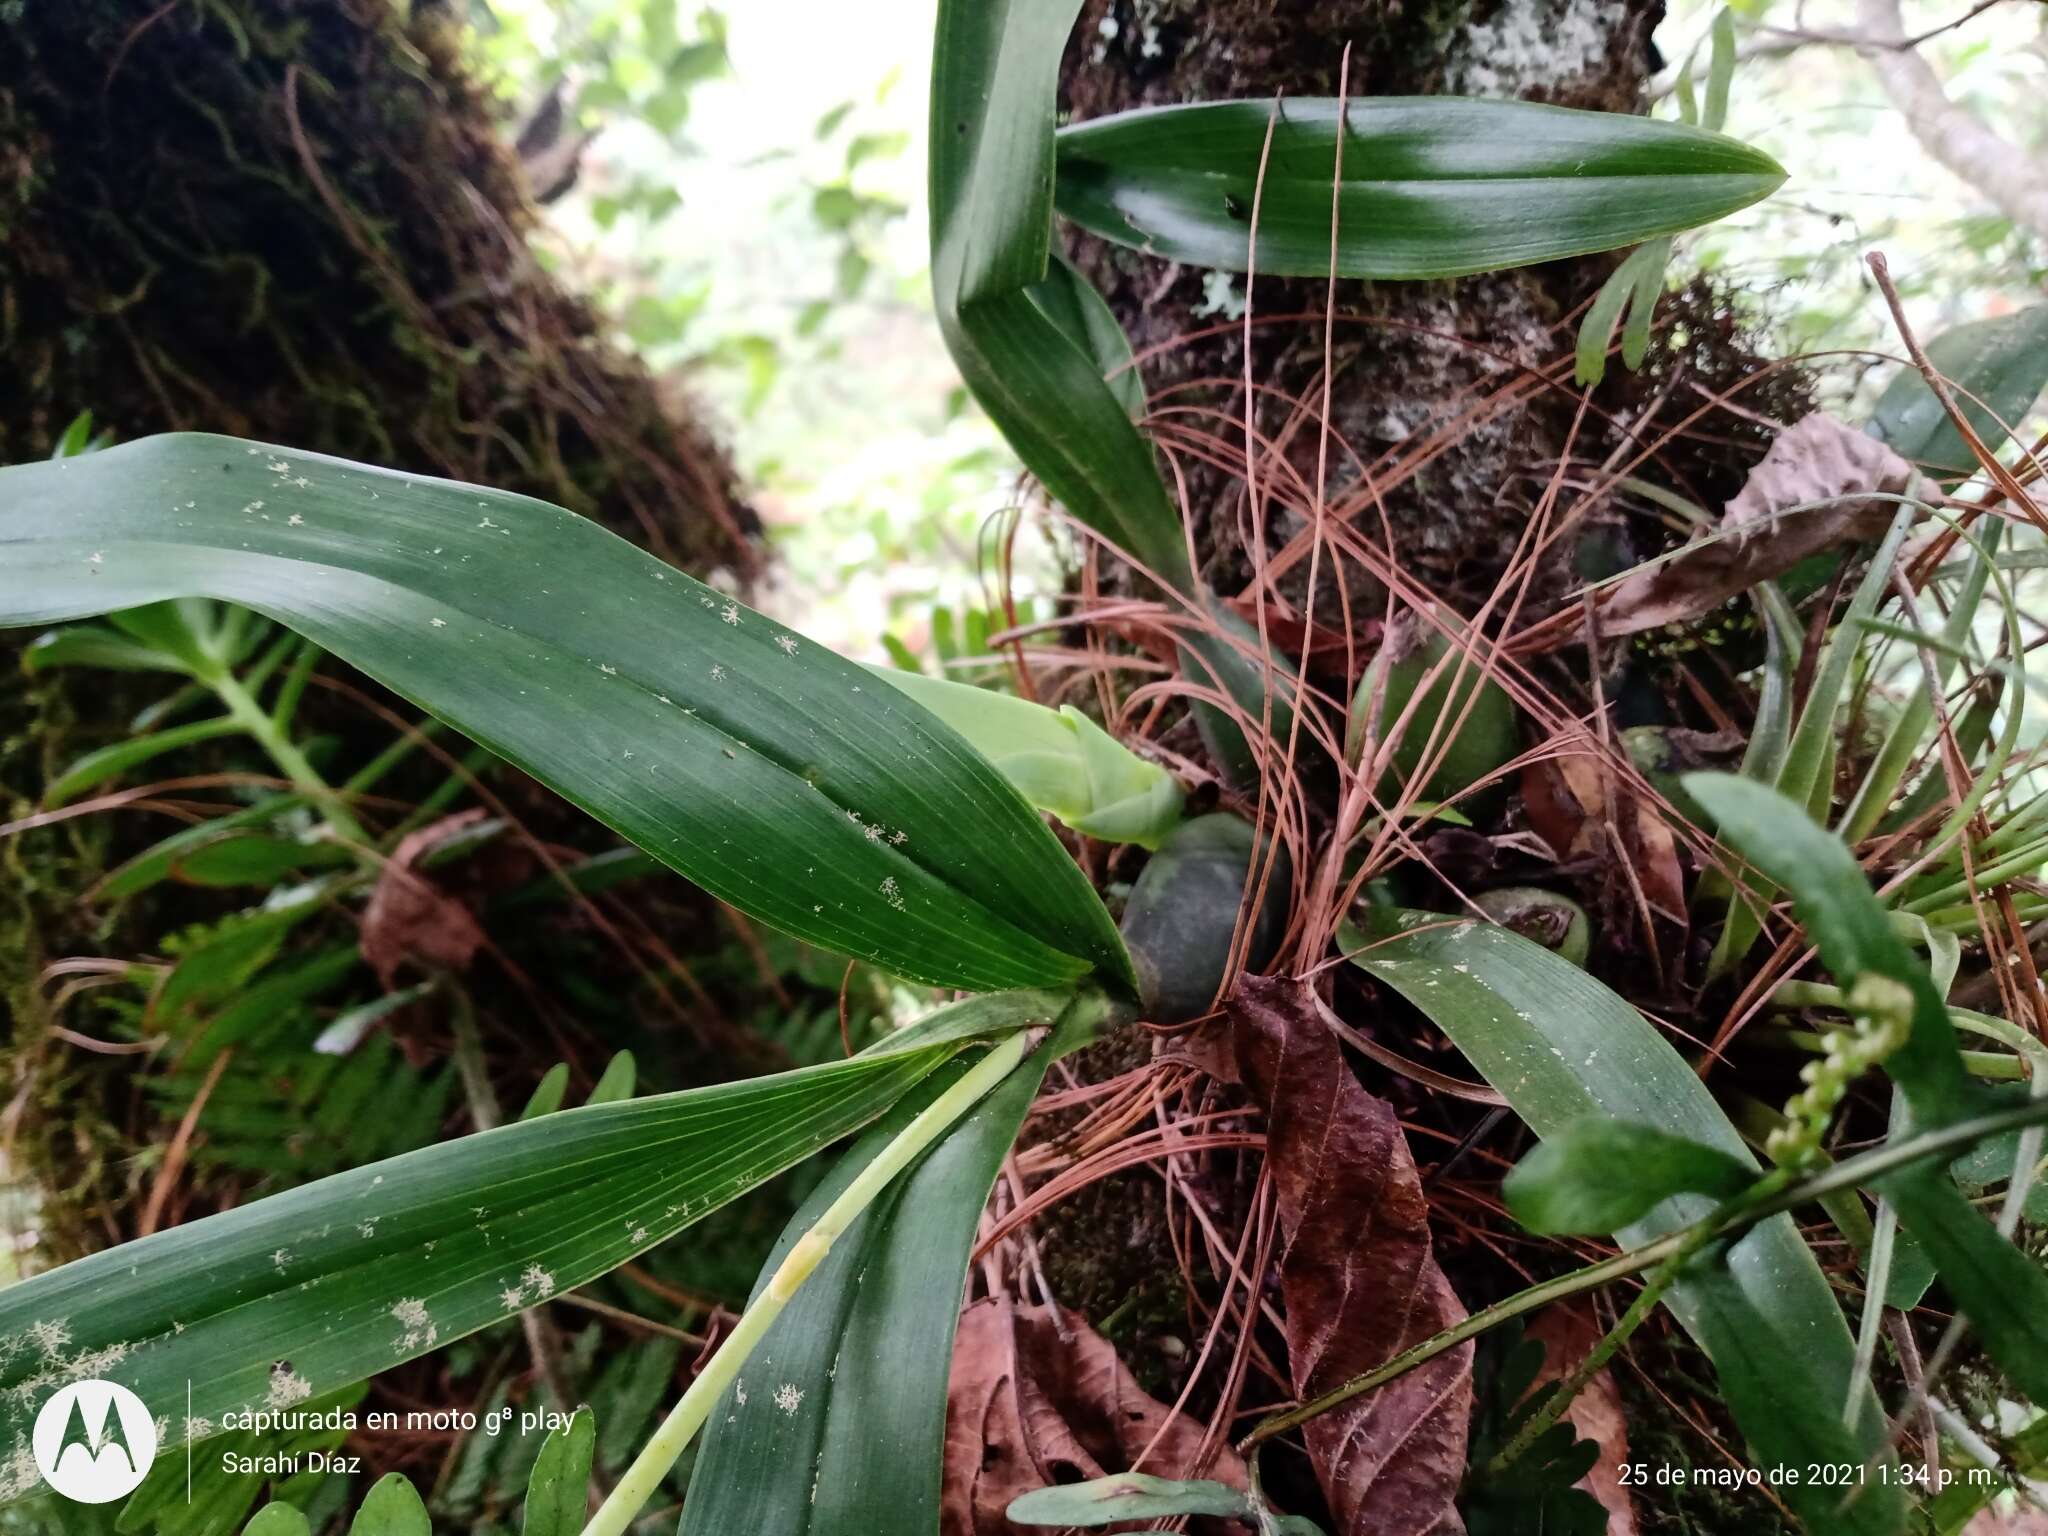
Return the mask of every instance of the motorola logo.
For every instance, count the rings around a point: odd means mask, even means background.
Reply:
[[[44,1479],[54,1491],[75,1502],[97,1504],[125,1497],[141,1483],[158,1450],[155,1424],[141,1399],[125,1386],[99,1379],[85,1379],[60,1388],[39,1409],[32,1431],[32,1454]]]

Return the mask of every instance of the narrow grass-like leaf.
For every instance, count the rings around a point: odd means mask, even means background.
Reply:
[[[1693,774],[1685,786],[1715,819],[1721,836],[1791,892],[1801,919],[1828,969],[1846,994],[1864,977],[1881,976],[1905,989],[1913,1001],[1908,1039],[1884,1063],[1909,1101],[1911,1130],[1937,1130],[1990,1108],[1991,1098],[1969,1080],[1947,1007],[1926,967],[1917,963],[1844,843],[1811,824],[1796,807],[1761,786],[1724,774]],[[1945,1284],[1992,1354],[2023,1390],[2037,1399],[2048,1398],[2048,1276],[1979,1214],[1942,1169],[1913,1168],[1897,1176],[1883,1187],[1906,1226],[1928,1250]]]
[[[170,727],[154,733],[117,742],[85,754],[65,768],[46,786],[43,803],[51,808],[62,805],[106,781],[168,753],[237,733],[243,726],[231,718],[216,718]]]
[[[1443,278],[1618,248],[1712,222],[1766,197],[1786,179],[1782,167],[1761,151],[1705,130],[1623,114],[1580,111],[1509,101],[1438,97],[1366,99],[1347,104],[1336,265],[1341,275],[1382,279]],[[1326,97],[1227,101],[1142,109],[1068,127],[1059,133],[1058,211],[1094,233],[1163,259],[1238,272],[1247,268],[1252,200],[1259,196],[1258,272],[1318,278],[1329,272],[1338,103]],[[1270,123],[1273,141],[1262,186],[1258,173]]]
[[[1717,132],[1725,126],[1731,84],[1737,60],[1736,40],[1732,11],[1725,7],[1715,17],[1711,30],[1710,64],[1701,119],[1702,128]]]
[[[1665,271],[1672,254],[1672,238],[1667,236],[1646,243],[1631,259],[1629,265],[1633,267],[1628,320],[1624,329],[1621,353],[1624,364],[1631,369],[1640,368],[1647,357],[1656,304],[1663,292]]]
[[[1997,453],[2048,385],[2048,305],[2037,305],[2014,313],[1962,324],[1942,333],[1926,345],[1927,358],[1952,385],[1958,406],[1988,448]],[[1979,464],[1919,370],[1908,365],[1892,380],[1874,406],[1868,430],[1950,489],[1978,472]]]
[[[1093,970],[1128,985],[1129,965],[1107,914],[1060,845],[1013,789],[954,734],[851,663],[655,560],[588,521],[531,498],[216,437],[173,434],[76,459],[0,470],[0,623],[31,624],[154,603],[150,640],[207,664],[242,640],[171,599],[204,593],[269,612],[525,769],[732,905],[801,937],[923,981],[980,990],[1061,983]]]
[[[1915,669],[1916,685],[1908,702],[1887,728],[1884,740],[1843,817],[1840,829],[1843,839],[1853,846],[1877,828],[1934,720],[1935,704],[1926,671]],[[1943,635],[1950,645],[1960,647],[1970,636],[1995,559],[2004,525],[1992,519],[1975,544],[1970,564],[1962,579]],[[1937,653],[1930,668],[1934,683],[1945,687],[1957,664],[1953,653]]]
[[[1684,776],[1683,785],[1713,819],[1722,840],[1793,896],[1796,909],[1827,968],[1846,990],[1865,974],[1883,975],[1910,992],[1914,1012],[1907,1040],[1885,1063],[1911,1102],[1916,1129],[1940,1127],[1984,1107],[1968,1076],[1947,1007],[1926,966],[1918,962],[1869,888],[1860,866],[1839,837],[1808,820],[1798,805],[1780,793],[1730,774],[1697,773]]]
[[[232,1410],[288,1407],[435,1348],[606,1272],[883,1113],[958,1048],[944,1037],[1008,1032],[1047,1017],[1044,993],[975,998],[946,1010],[919,1044],[778,1076],[559,1112],[376,1163],[67,1264],[0,1293],[0,1446],[24,1437],[42,1399],[66,1381],[96,1375],[130,1386],[155,1413],[177,1413],[180,1440],[189,1381],[193,1435],[203,1438]],[[0,1498],[19,1496],[27,1483],[0,1482]]]
[[[49,632],[36,638],[23,649],[23,663],[31,672],[50,667],[75,665],[116,670],[185,671],[178,659],[105,625],[73,625]]]
[[[1493,925],[1375,908],[1364,931],[1347,927],[1340,939],[1351,961],[1406,998],[1439,1027],[1540,1138],[1558,1135],[1575,1120],[1596,1114],[1631,1120],[1703,1143],[1753,1169],[1750,1154],[1697,1075],[1634,1008],[1584,972],[1534,943]],[[1881,1449],[1882,1417],[1868,1383],[1854,1381],[1854,1344],[1828,1282],[1787,1215],[1755,1225],[1716,1260],[1693,1264],[1665,1300],[1714,1364],[1727,1402],[1762,1468],[1798,1467],[1803,1479],[1782,1494],[1812,1530],[1895,1533],[1904,1519],[1898,1487],[1873,1480],[1848,1507],[1838,1509],[1839,1491],[1804,1483],[1804,1470],[1814,1463],[1859,1465]],[[1614,1235],[1627,1246],[1649,1241],[1706,1217],[1717,1204],[1711,1197],[1681,1194]],[[1853,1399],[1860,1405],[1853,1433],[1842,1424],[1842,1405]]]
[[[1825,821],[1831,800],[1834,762],[1838,740],[1837,713],[1851,681],[1866,622],[1875,613],[1888,587],[1892,565],[1912,523],[1915,507],[1902,504],[1872,558],[1871,565],[1843,617],[1820,656],[1813,683],[1787,745],[1775,781],[1778,792],[1804,806],[1816,821]],[[1724,976],[1743,960],[1762,930],[1762,911],[1770,902],[1771,888],[1751,882],[1731,894],[1723,927],[1709,962],[1709,977]]]

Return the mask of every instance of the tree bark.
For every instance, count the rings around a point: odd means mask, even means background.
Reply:
[[[1064,65],[1063,104],[1077,120],[1142,106],[1218,98],[1335,95],[1347,46],[1351,97],[1444,93],[1519,97],[1576,107],[1639,111],[1663,0],[1090,0]],[[1612,267],[1611,256],[1448,282],[1337,285],[1332,429],[1368,461],[1456,409],[1471,393],[1559,355],[1560,321]],[[1441,584],[1485,587],[1524,525],[1535,490],[1519,473],[1545,474],[1565,447],[1572,411],[1557,396],[1539,397],[1535,403],[1476,425],[1425,473],[1387,493],[1387,507],[1405,554]],[[1241,380],[1246,371],[1240,326],[1188,347],[1175,342],[1222,323],[1245,301],[1243,280],[1166,264],[1085,236],[1069,236],[1072,253],[1128,329],[1154,396],[1197,379]],[[1262,388],[1260,426],[1278,427],[1293,401],[1319,394],[1323,331],[1319,320],[1261,328],[1249,374]],[[1191,465],[1189,513],[1208,577],[1227,594],[1247,575],[1240,483]],[[1251,296],[1254,315],[1321,314],[1324,283],[1259,279]],[[1331,497],[1357,484],[1358,471],[1332,451]],[[1316,442],[1314,431],[1298,434],[1295,468],[1313,476]],[[1242,422],[1242,394],[1218,403],[1227,419]],[[1301,524],[1281,518],[1277,539]]]
[[[66,0],[31,4],[0,24],[0,427],[0,463],[41,456],[81,410],[122,439],[173,429],[220,431],[528,492],[593,517],[689,569],[750,566],[754,526],[721,450],[640,366],[611,346],[596,315],[540,266],[528,246],[537,221],[517,164],[502,142],[491,94],[465,73],[448,7],[395,0],[211,0],[205,4]]]

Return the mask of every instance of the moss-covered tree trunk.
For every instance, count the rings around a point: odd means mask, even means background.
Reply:
[[[1135,107],[1207,99],[1336,96],[1347,47],[1352,97],[1447,93],[1518,97],[1575,107],[1638,111],[1652,62],[1650,35],[1663,10],[1662,0],[1090,0],[1065,62],[1062,105],[1078,120]],[[1426,424],[1439,425],[1520,369],[1555,359],[1569,340],[1557,324],[1611,270],[1610,256],[1446,283],[1338,286],[1339,316],[1335,333],[1332,428],[1367,461],[1395,449]],[[1565,448],[1572,404],[1549,393],[1469,428],[1425,473],[1386,491],[1403,554],[1441,583],[1482,586],[1497,572],[1540,487],[1517,476],[1545,472]],[[1241,312],[1245,284],[1077,236],[1071,250],[1128,329],[1154,395],[1198,378],[1240,380],[1246,368],[1238,329],[1187,347],[1175,343]],[[1314,399],[1324,346],[1319,322],[1262,327],[1250,373],[1262,390],[1261,427],[1278,427],[1296,399]],[[1190,508],[1199,549],[1218,588],[1235,591],[1244,572],[1240,486],[1192,465]],[[1250,297],[1255,317],[1321,313],[1326,293],[1322,282],[1260,280]],[[1358,472],[1341,453],[1332,453],[1332,497],[1356,484]],[[1297,467],[1313,473],[1314,432],[1297,433]],[[1242,396],[1224,408],[1241,421]]]
[[[119,440],[167,430],[211,430],[502,487],[564,504],[694,573],[751,573],[758,529],[723,451],[665,384],[612,344],[598,315],[535,258],[537,216],[490,91],[464,69],[452,7],[429,0],[7,0],[0,4],[0,464],[44,456],[81,411]],[[0,1014],[14,1016],[10,1135],[47,1108],[25,1159],[78,1197],[104,1198],[111,1230],[120,1180],[93,1183],[101,1151],[66,1074],[118,1079],[135,1058],[88,1058],[63,1045],[33,1055],[47,1012],[42,968],[55,958],[164,955],[168,936],[248,898],[168,883],[126,907],[87,894],[110,863],[166,834],[189,805],[90,816],[0,837]],[[35,815],[43,788],[66,761],[134,731],[136,711],[172,690],[161,676],[71,669],[31,676],[19,665],[25,634],[0,634],[0,824]],[[598,967],[619,963],[557,915],[543,914],[530,935],[493,933],[542,976],[538,993],[503,998],[516,1038],[551,1048],[539,1025],[590,1013],[549,996],[551,945],[587,948]],[[369,688],[367,704],[314,688],[300,717],[344,773],[392,742],[391,699]],[[610,837],[521,776],[486,770],[514,817],[555,847],[604,846]],[[707,906],[653,894],[640,915],[686,952],[705,934]],[[152,763],[156,777],[265,767],[223,743]],[[450,772],[424,752],[380,789],[409,799],[431,794]],[[643,978],[629,973],[598,992],[626,1000]],[[84,1090],[119,1105],[129,1097],[117,1084]]]
[[[694,569],[747,564],[749,524],[724,457],[636,364],[609,347],[593,312],[541,268],[529,247],[534,213],[488,92],[463,71],[447,6],[393,0],[41,0],[0,7],[0,450],[0,463],[41,455],[80,410],[123,438],[172,429],[209,429],[493,484],[559,501]]]

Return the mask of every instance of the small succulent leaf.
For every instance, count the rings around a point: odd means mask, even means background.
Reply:
[[[1504,1192],[1510,1213],[1530,1231],[1546,1234],[1610,1234],[1640,1220],[1664,1200],[1683,1193],[1702,1193],[1723,1200],[1745,1189],[1757,1176],[1754,1170],[1722,1149],[1633,1122],[1592,1115],[1576,1120],[1532,1150],[1505,1179]]]
[[[595,1417],[587,1406],[576,1410],[567,1423],[551,1430],[534,1463],[528,1480],[521,1536],[578,1536],[585,1522],[596,1437]]]
[[[431,1524],[424,1504],[411,1482],[403,1474],[391,1473],[379,1479],[363,1500],[349,1528],[349,1536],[432,1536]]]
[[[1009,1520],[1023,1525],[1094,1527],[1132,1519],[1189,1516],[1252,1519],[1257,1511],[1245,1493],[1221,1483],[1207,1480],[1175,1481],[1133,1471],[1082,1482],[1039,1489],[1012,1500],[1007,1512]]]

